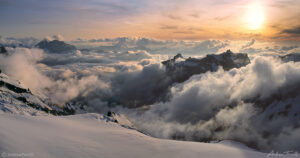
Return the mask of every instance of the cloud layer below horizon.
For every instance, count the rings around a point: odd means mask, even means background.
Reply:
[[[17,48],[7,47],[8,55],[0,55],[0,68],[7,74],[20,82],[24,87],[29,88],[36,94],[45,98],[50,98],[51,102],[61,105],[67,102],[74,102],[78,104],[86,105],[88,111],[105,113],[110,109],[128,115],[139,129],[146,133],[156,137],[201,141],[212,140],[232,139],[247,143],[265,151],[274,150],[299,150],[299,120],[288,117],[275,116],[271,122],[269,118],[273,111],[285,109],[286,104],[298,104],[300,97],[289,98],[283,102],[271,103],[275,108],[262,112],[260,106],[250,99],[266,99],[279,93],[283,95],[288,94],[299,85],[300,77],[300,63],[289,62],[284,63],[277,59],[276,56],[299,51],[298,45],[290,44],[265,43],[254,40],[246,41],[226,41],[216,40],[194,41],[160,40],[141,38],[129,38],[78,40],[72,41],[80,50],[63,54],[47,53],[39,49],[31,47],[37,42],[13,38],[8,38],[1,37],[1,43],[7,46],[15,45]],[[217,72],[209,72],[199,75],[195,75],[183,83],[168,86],[169,79],[161,62],[181,52],[185,57],[191,56],[200,57],[212,53],[220,53],[230,48],[235,52],[248,53],[251,58],[251,63],[245,67],[228,71],[219,68]],[[147,105],[139,109],[129,109],[119,105],[123,103],[134,104],[141,100]],[[161,93],[167,94],[167,99],[154,96]],[[282,146],[287,139],[291,139],[294,143]],[[293,106],[291,111],[299,112],[299,107]]]

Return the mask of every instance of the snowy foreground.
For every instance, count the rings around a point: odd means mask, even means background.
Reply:
[[[229,141],[224,141],[220,143],[204,143],[177,141],[159,139],[150,137],[132,129],[125,128],[116,123],[109,121],[105,116],[97,114],[85,114],[62,117],[54,116],[29,116],[9,114],[0,114],[0,155],[2,152],[2,157],[26,157],[49,158],[129,158],[193,158],[216,158],[220,157],[225,158],[254,158],[277,157],[254,151],[240,144]]]

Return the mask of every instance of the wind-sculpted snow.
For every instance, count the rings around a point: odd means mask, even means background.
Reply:
[[[101,157],[108,158],[132,158],[136,157],[151,158],[168,158],[172,157],[179,158],[186,157],[190,158],[207,157],[217,157],[230,158],[234,157],[243,158],[266,158],[268,154],[255,151],[245,147],[241,144],[230,141],[226,141],[219,143],[205,143],[187,142],[158,139],[147,136],[134,130],[124,128],[117,124],[112,122],[104,115],[92,114],[77,115],[64,117],[42,116],[24,116],[0,114],[0,133],[1,137],[0,142],[0,151],[3,157],[8,155],[19,154],[23,154],[29,157],[36,158],[55,158],[60,157],[81,158],[85,157],[92,158],[97,158]],[[291,155],[284,155],[283,158],[292,157]]]

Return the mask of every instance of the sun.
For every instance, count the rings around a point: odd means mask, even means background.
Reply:
[[[256,30],[260,29],[263,25],[265,18],[263,6],[258,2],[257,2],[249,5],[247,9],[248,9],[247,12],[245,19],[248,27],[252,30]]]

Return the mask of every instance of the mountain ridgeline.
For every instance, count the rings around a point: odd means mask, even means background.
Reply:
[[[204,73],[210,71],[212,72],[217,71],[220,66],[226,71],[227,71],[233,68],[239,68],[247,65],[251,62],[247,54],[239,53],[234,53],[229,50],[227,50],[227,51],[221,54],[216,55],[214,54],[208,55],[205,57],[201,59],[194,58],[188,57],[190,58],[186,59],[180,54],[177,54],[174,58],[166,61],[161,62],[166,68],[167,75],[171,77],[173,83],[180,83],[185,81],[195,74],[199,74]]]
[[[292,53],[282,56],[280,56],[280,59],[285,62],[294,61],[295,62],[299,62],[300,60],[300,53]]]

